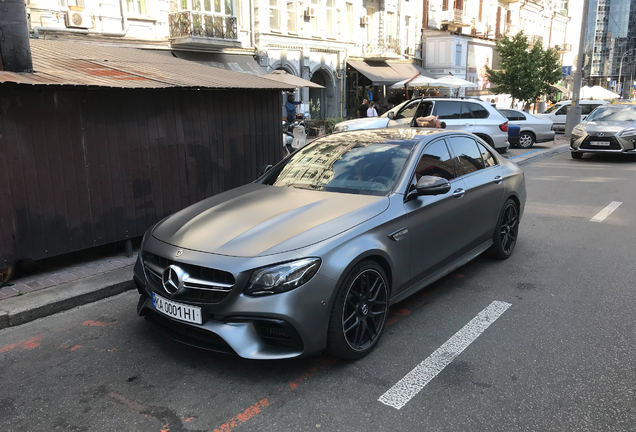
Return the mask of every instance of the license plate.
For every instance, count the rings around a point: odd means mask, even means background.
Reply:
[[[590,144],[596,146],[604,146],[608,147],[610,146],[610,142],[602,141],[591,141]]]
[[[201,311],[201,307],[192,306],[166,299],[152,292],[153,307],[159,312],[167,316],[183,321],[198,324],[202,324]]]

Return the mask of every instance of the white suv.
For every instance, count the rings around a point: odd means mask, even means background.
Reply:
[[[417,98],[405,102],[391,109],[379,117],[355,119],[338,123],[335,127],[334,132],[385,128],[391,128],[415,126],[415,119],[423,116],[434,115],[438,117],[440,121],[445,122],[447,129],[468,131],[481,138],[501,153],[505,152],[509,148],[508,135],[508,120],[491,104],[475,99],[421,98]]]

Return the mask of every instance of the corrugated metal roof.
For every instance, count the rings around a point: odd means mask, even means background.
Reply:
[[[241,89],[285,89],[284,84],[250,75],[207,66],[150,51],[131,48],[104,46],[86,42],[30,39],[31,45],[34,73],[0,72],[0,82],[9,82],[38,85],[70,85],[127,88],[167,88],[171,87]]]

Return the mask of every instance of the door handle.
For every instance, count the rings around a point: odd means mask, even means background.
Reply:
[[[461,188],[458,188],[453,192],[453,196],[459,198],[463,197],[465,193],[465,190]]]
[[[503,180],[504,179],[500,176],[495,176],[494,180],[492,181],[497,184],[501,184]]]

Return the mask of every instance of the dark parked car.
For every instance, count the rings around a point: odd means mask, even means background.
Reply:
[[[232,353],[251,359],[280,359],[328,351],[337,356],[353,360],[367,354],[380,340],[390,305],[405,298],[487,251],[496,258],[505,259],[513,253],[526,198],[524,172],[474,135],[459,131],[407,128],[338,133],[317,140],[284,159],[256,181],[199,202],[158,223],[145,234],[133,275],[140,294],[137,312],[170,337],[193,346]]]

